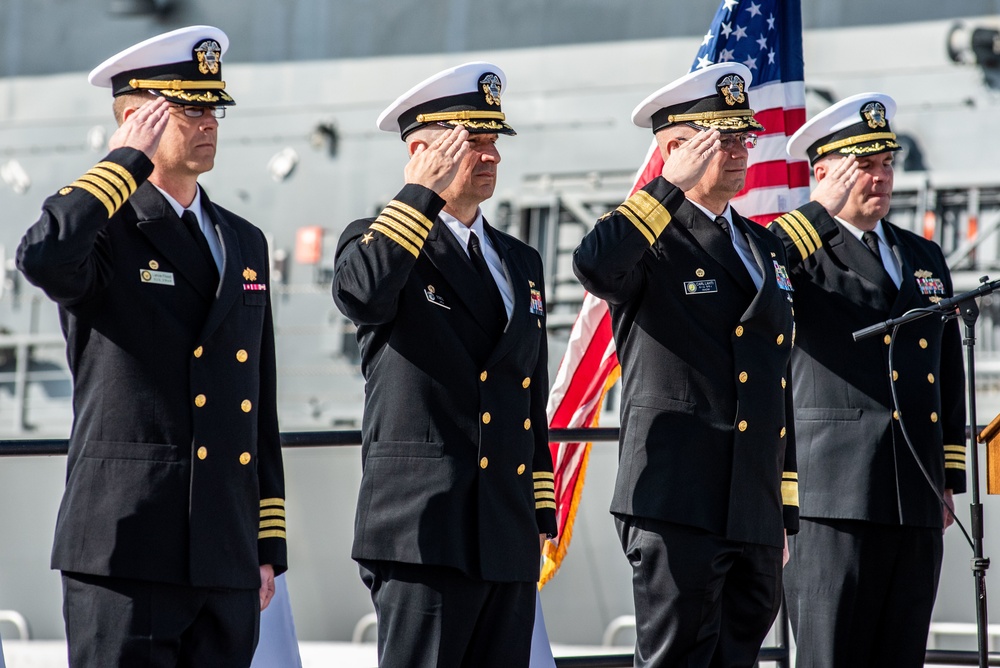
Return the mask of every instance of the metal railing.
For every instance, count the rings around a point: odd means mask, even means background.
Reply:
[[[336,431],[293,432],[280,434],[282,446],[288,448],[355,446],[361,445],[361,430],[340,430]],[[0,440],[0,457],[11,456],[56,456],[68,454],[68,441],[64,439],[25,440]],[[787,614],[782,606],[775,624],[775,646],[761,648],[757,662],[775,663],[782,668],[790,668],[789,627]],[[633,665],[633,653],[594,656],[560,657],[556,659],[556,668],[627,668]],[[583,429],[549,429],[550,442],[618,442],[618,428],[587,428]],[[942,650],[926,650],[925,665],[979,665],[978,653],[974,651]],[[1000,666],[1000,653],[990,653],[989,666]],[[975,433],[980,433],[984,427],[979,425]]]

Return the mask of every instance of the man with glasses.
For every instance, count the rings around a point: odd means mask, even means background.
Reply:
[[[744,186],[749,148],[760,128],[749,105],[750,70],[738,63],[724,63],[693,72],[652,94],[633,111],[633,124],[652,128],[664,162],[663,173],[598,222],[576,251],[573,265],[585,289],[609,302],[623,383],[619,469],[611,507],[625,553],[632,566],[637,638],[636,666],[752,666],[779,607],[785,533],[797,531],[797,491],[788,364],[794,335],[791,298],[784,270],[785,252],[775,235],[743,219],[728,203]]]
[[[770,227],[785,244],[795,296],[799,341],[792,358],[796,430],[802,464],[801,532],[790,541],[792,560],[787,572],[786,600],[798,647],[798,667],[922,666],[943,555],[943,530],[952,523],[953,494],[966,491],[965,392],[959,325],[931,315],[894,330],[855,342],[853,332],[953,296],[949,269],[939,245],[887,221],[893,185],[895,152],[901,148],[891,127],[897,109],[893,98],[880,93],[862,93],[838,102],[809,121],[788,140],[789,155],[810,161],[817,183],[810,203],[775,220]]]
[[[109,141],[111,151],[99,164],[43,202],[41,218],[26,233],[16,254],[19,270],[58,304],[74,386],[74,421],[69,450],[66,487],[57,520],[51,566],[62,571],[65,625],[72,667],[207,666],[241,668],[251,665],[260,615],[274,593],[274,576],[286,569],[284,487],[276,408],[275,352],[270,302],[267,244],[260,229],[210,201],[197,178],[214,167],[219,121],[234,102],[225,90],[220,65],[229,40],[219,29],[196,25],[151,38],[110,58],[90,73],[92,84],[112,88],[117,129]]]

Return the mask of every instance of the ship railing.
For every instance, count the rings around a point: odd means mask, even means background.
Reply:
[[[289,432],[281,434],[282,447],[289,448],[360,446],[362,439],[360,430],[338,430],[332,431]],[[68,441],[64,439],[28,439],[16,440],[0,440],[0,457],[13,456],[56,456],[68,454]],[[786,611],[782,605],[774,626],[774,646],[763,647],[758,656],[758,663],[775,663],[781,668],[790,668],[790,627]],[[633,653],[556,657],[556,668],[627,668],[633,666]],[[552,443],[588,443],[617,442],[619,433],[618,428],[585,428],[581,429],[549,429],[549,435]],[[979,664],[977,651],[927,649],[925,657],[925,665],[975,666]],[[1000,653],[989,653],[989,666],[1000,666]],[[985,425],[977,427],[976,433],[980,433]]]

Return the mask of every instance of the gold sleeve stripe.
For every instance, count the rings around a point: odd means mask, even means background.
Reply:
[[[967,457],[963,454],[945,453],[945,460],[950,461],[965,462]]]
[[[110,197],[114,205],[116,211],[123,205],[124,199],[116,187],[113,186],[102,178],[95,176],[90,173],[80,176],[78,180],[87,182],[99,188]]]
[[[534,483],[534,489],[547,489],[551,490],[554,489],[554,481],[548,480],[535,480]]]
[[[264,520],[260,521],[259,526],[262,529],[271,528],[276,527],[284,529],[286,527],[286,523],[284,519],[274,519],[272,520]]]
[[[652,232],[644,222],[628,207],[627,203],[618,207],[617,211],[626,217],[646,238],[650,245],[654,244],[656,239]]]
[[[271,529],[273,530],[260,531],[258,535],[258,540],[266,538],[277,538],[286,539],[286,532],[283,530]]]
[[[419,257],[419,249],[394,231],[384,226],[377,222],[370,225],[370,229],[380,232],[403,247],[415,257]]]
[[[959,462],[945,461],[945,469],[952,469],[966,471],[966,464],[963,462]]]
[[[791,471],[786,471],[782,473],[782,479],[790,481],[797,481],[798,477],[797,472]]]
[[[550,499],[555,500],[555,496],[554,491],[536,491],[534,495],[536,500],[543,499]]]
[[[272,508],[270,509],[262,509],[260,512],[260,517],[279,517],[284,518],[286,515],[283,509]]]
[[[138,186],[130,172],[120,165],[108,161],[104,161],[98,164],[94,167],[106,168],[118,174],[125,182],[128,186],[130,192],[134,193]]]
[[[265,498],[260,500],[260,505],[263,509],[263,507],[271,506],[275,506],[283,508],[285,507],[285,500],[282,498]]]
[[[422,239],[426,239],[429,233],[428,229],[408,218],[392,210],[387,209],[382,212],[378,218],[385,222],[385,219],[390,219],[412,231]]]
[[[960,453],[964,455],[966,451],[966,446],[962,445],[944,445],[944,451],[949,452]]]
[[[392,200],[387,206],[386,208],[393,208],[403,213],[429,230],[431,229],[433,222],[422,213],[416,209],[398,200]]]
[[[111,218],[117,210],[109,197],[100,189],[85,181],[78,180],[69,185],[71,185],[84,190],[92,195],[105,205],[108,212],[108,217]]]
[[[424,240],[420,235],[416,233],[407,226],[384,215],[381,215],[374,221],[391,229],[404,238],[405,238],[418,249],[422,247]]]
[[[533,471],[533,477],[535,480],[542,479],[554,480],[554,473],[547,471]]]
[[[781,486],[782,504],[786,506],[791,506],[798,507],[799,505],[798,483],[791,481],[782,481]]]
[[[822,245],[822,241],[817,231],[810,221],[798,210],[794,210],[789,212],[799,223],[804,234],[804,238],[812,243],[814,250],[819,249]]]
[[[657,199],[643,190],[639,190],[633,195],[626,202],[642,219],[651,230],[655,237],[659,237],[671,220],[670,214]]]
[[[776,222],[781,226],[791,239],[804,260],[813,254],[817,249],[817,244],[814,244],[807,229],[803,229],[802,222],[793,215],[799,212],[791,212],[778,218]],[[806,224],[811,230],[811,226],[806,220]]]
[[[121,195],[123,200],[127,199],[131,194],[126,183],[115,173],[99,167],[93,167],[88,174],[100,177],[116,188]]]
[[[556,509],[556,505],[554,501],[536,501],[536,510],[543,509]]]

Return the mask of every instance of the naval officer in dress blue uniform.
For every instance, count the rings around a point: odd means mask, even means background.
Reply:
[[[953,295],[948,267],[938,245],[886,221],[893,184],[893,157],[900,146],[891,127],[897,105],[890,96],[864,92],[837,103],[806,123],[788,142],[789,155],[809,160],[818,183],[810,203],[774,221],[770,227],[786,245],[796,299],[797,346],[793,352],[793,381],[801,490],[802,531],[790,541],[791,563],[786,572],[786,599],[798,647],[798,667],[922,666],[942,557],[942,529],[952,523],[952,494],[965,491],[965,401],[963,364],[958,323],[928,316],[901,327],[898,332],[854,342],[851,333]],[[903,425],[912,439],[919,465],[903,437]],[[893,405],[893,385],[899,402]]]
[[[356,220],[345,229],[338,246],[332,290],[336,305],[357,325],[366,387],[362,455],[363,474],[358,501],[352,557],[357,560],[377,612],[379,662],[382,667],[511,667],[528,666],[541,541],[556,531],[553,480],[545,410],[548,388],[543,268],[539,254],[522,242],[489,226],[478,206],[494,193],[499,160],[498,137],[515,134],[500,107],[507,80],[498,66],[476,61],[440,72],[400,96],[377,119],[380,130],[400,133],[410,155],[403,188],[375,219]]]
[[[27,231],[16,253],[19,270],[58,304],[74,386],[74,421],[69,449],[66,487],[58,515],[51,565],[63,573],[64,611],[70,663],[74,667],[208,666],[242,668],[251,664],[260,614],[274,592],[274,575],[286,569],[284,490],[276,406],[275,351],[270,303],[267,245],[261,230],[212,202],[196,180],[214,166],[219,120],[234,102],[225,89],[220,63],[229,41],[217,27],[192,26],[151,38],[108,59],[90,74],[91,84],[111,88],[119,127],[109,141],[111,152],[97,165],[43,202],[41,218]]]
[[[638,127],[651,127],[665,162],[663,172],[595,225],[576,251],[573,266],[586,289],[609,302],[623,383],[619,469],[611,507],[624,550],[632,566],[637,631],[636,666],[751,666],[779,607],[785,534],[797,529],[797,493],[788,363],[793,343],[792,294],[784,276],[785,252],[780,242],[768,231],[742,218],[727,202],[744,186],[748,154],[761,127],[754,118],[747,91],[752,74],[742,65],[728,62],[695,71],[655,92],[636,108],[631,118]]]

